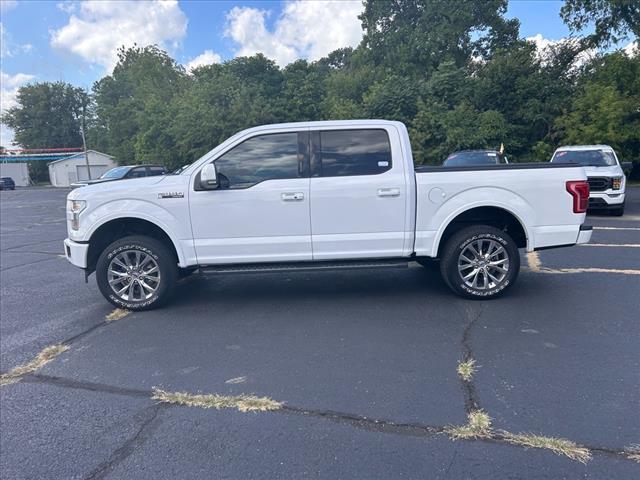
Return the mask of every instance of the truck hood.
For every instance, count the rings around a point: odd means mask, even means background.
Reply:
[[[585,166],[583,167],[588,177],[611,177],[622,176],[623,172],[621,167],[617,165],[612,166],[605,166],[601,167],[591,166]]]
[[[120,191],[129,193],[133,190],[143,189],[157,184],[165,180],[167,175],[159,176],[146,177],[135,179],[130,179],[115,181],[109,181],[97,183],[80,187],[70,192],[67,198],[70,200],[79,199],[83,199],[89,196],[93,196],[105,194],[116,194]]]

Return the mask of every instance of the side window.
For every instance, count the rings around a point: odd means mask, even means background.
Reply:
[[[359,130],[348,130],[320,131],[313,135],[315,145],[314,146],[314,176],[332,177],[336,176],[373,175],[388,171],[392,165],[391,151],[388,133],[382,129],[361,129]]]
[[[299,154],[298,139],[298,133],[294,132],[276,134],[269,134],[252,137],[238,145],[215,160],[216,170],[223,188],[246,188],[266,180],[295,178],[306,176],[304,164],[304,153]]]
[[[146,167],[137,167],[133,169],[127,174],[127,178],[138,178],[145,177],[146,175]]]
[[[150,167],[149,168],[149,176],[153,176],[162,175],[165,173],[165,169],[164,167],[160,167],[152,166]]]

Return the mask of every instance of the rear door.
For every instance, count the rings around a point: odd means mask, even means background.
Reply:
[[[311,132],[311,223],[313,254],[315,260],[359,258],[385,258],[402,256],[405,237],[405,219],[407,188],[399,140],[394,128],[381,126],[374,128],[320,129]]]
[[[269,133],[255,135],[235,145],[214,160],[220,185],[219,189],[199,191],[192,187],[189,201],[195,249],[199,264],[242,263],[312,260],[309,209],[308,134],[307,130],[299,132]]]

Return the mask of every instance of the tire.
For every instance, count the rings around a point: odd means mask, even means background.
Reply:
[[[159,307],[169,300],[178,277],[177,260],[173,251],[156,239],[145,236],[128,236],[113,242],[104,250],[98,259],[96,266],[96,276],[98,287],[105,298],[117,307],[135,311],[148,310]]]
[[[624,215],[625,206],[624,202],[622,205],[618,207],[612,208],[609,211],[609,215],[619,217]]]
[[[513,240],[506,232],[487,225],[477,225],[464,228],[457,232],[448,240],[444,246],[440,264],[441,275],[449,288],[459,296],[470,299],[486,299],[495,298],[503,294],[516,281],[520,267],[520,258],[517,246]],[[474,251],[480,250],[481,256],[475,255]],[[494,265],[487,263],[492,257]],[[469,276],[466,280],[462,276]]]

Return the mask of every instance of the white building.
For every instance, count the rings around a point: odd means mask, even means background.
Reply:
[[[52,162],[48,165],[50,180],[52,186],[61,187],[65,187],[76,181],[89,179],[84,151],[83,152]],[[88,150],[89,164],[91,179],[95,179],[99,177],[104,173],[117,165],[112,156],[92,150]]]
[[[27,163],[21,162],[8,162],[6,163],[0,163],[0,177],[11,177],[14,181],[16,186],[29,186],[29,180],[28,167]]]

